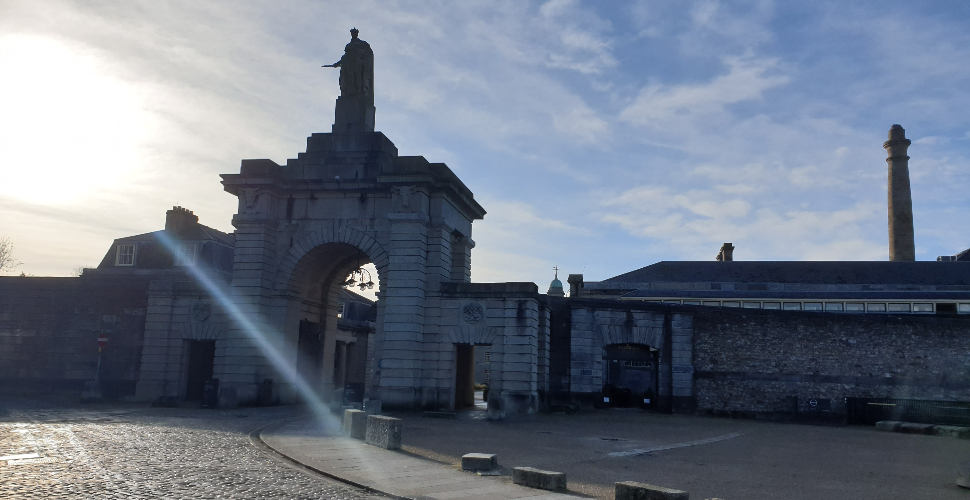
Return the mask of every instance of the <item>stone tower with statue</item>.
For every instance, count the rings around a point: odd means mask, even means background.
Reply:
[[[399,156],[396,146],[382,133],[375,131],[373,51],[354,29],[341,59],[330,67],[340,68],[340,89],[332,132],[311,134],[305,152],[281,165],[267,159],[243,160],[239,173],[222,175],[224,190],[238,197],[238,211],[233,217],[236,247],[230,295],[239,310],[230,315],[226,342],[217,350],[214,369],[222,394],[230,394],[241,403],[256,400],[262,381],[272,379],[275,394],[284,402],[314,395],[327,402],[335,390],[335,368],[343,363],[334,326],[340,313],[338,295],[348,278],[366,262],[376,265],[379,288],[373,339],[367,347],[367,356],[357,356],[367,372],[365,398],[379,398],[388,408],[454,408],[462,405],[465,398],[462,355],[464,347],[502,341],[505,309],[518,307],[499,301],[472,300],[455,288],[470,282],[473,221],[484,218],[485,212],[462,181],[443,163],[432,163],[420,156]],[[520,399],[535,400],[535,382],[525,382]],[[534,320],[525,329],[535,330]]]

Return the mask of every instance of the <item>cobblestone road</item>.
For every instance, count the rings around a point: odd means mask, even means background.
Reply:
[[[370,499],[383,498],[291,466],[250,443],[249,432],[267,424],[293,417],[293,410],[284,407],[226,411],[214,410],[150,409],[142,407],[59,408],[34,402],[12,401],[0,401],[0,457],[26,456],[0,461],[0,499],[92,498],[231,499]]]

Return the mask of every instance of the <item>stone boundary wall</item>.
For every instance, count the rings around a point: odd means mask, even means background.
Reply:
[[[58,278],[48,277],[0,277],[0,390],[36,393],[51,392],[81,393],[84,382],[93,380],[97,371],[98,353],[96,338],[103,332],[110,340],[102,354],[101,369],[102,392],[107,397],[132,396],[138,379],[146,316],[148,279],[83,276]]]
[[[851,314],[738,310],[696,307],[693,316],[693,340],[694,390],[697,409],[715,412],[768,413],[806,413],[811,411],[810,400],[830,400],[832,415],[845,413],[844,397],[880,397],[970,401],[970,318],[946,316]]]
[[[519,413],[534,413],[538,408],[539,358],[548,354],[540,353],[540,309],[537,286],[533,283],[441,283],[441,316],[442,342],[451,347],[455,344],[491,345],[490,380],[488,403],[489,418],[503,418],[507,415]],[[453,367],[449,376],[449,390],[454,391]]]
[[[606,346],[616,344],[641,344],[659,350],[657,388],[658,408],[667,411],[690,412],[693,407],[692,321],[689,313],[673,312],[661,305],[586,300],[571,302],[569,310],[569,339],[555,338],[556,342],[569,341],[569,389],[570,399],[581,404],[600,404],[603,387],[603,351]],[[560,362],[551,367],[554,372],[559,370]],[[562,349],[555,345],[551,347],[555,351]]]

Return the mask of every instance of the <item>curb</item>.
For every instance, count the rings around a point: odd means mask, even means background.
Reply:
[[[359,488],[368,492],[375,493],[391,498],[399,500],[416,500],[416,499],[395,494],[378,489],[371,486],[348,479],[303,463],[296,459],[272,447],[262,440],[261,435],[264,431],[274,431],[284,425],[304,419],[306,417],[282,421],[265,425],[250,432],[249,437],[252,444],[263,451],[274,454],[286,462],[299,468],[307,470],[337,481]]]

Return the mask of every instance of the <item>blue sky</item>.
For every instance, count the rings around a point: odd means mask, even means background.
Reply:
[[[473,277],[474,281],[536,281],[544,291],[554,266],[600,280],[662,260],[711,260],[723,242],[734,242],[737,260],[887,260],[886,167],[882,145],[891,124],[902,123],[913,143],[910,149],[918,261],[970,248],[970,236],[962,225],[970,209],[970,4],[966,2],[682,2],[477,1],[447,2],[210,2],[6,0],[0,8],[0,235],[12,238],[22,271],[36,275],[67,275],[79,265],[97,265],[113,238],[161,229],[165,210],[177,204],[195,210],[203,223],[229,232],[236,199],[221,190],[218,174],[237,172],[242,158],[270,158],[280,163],[304,150],[306,136],[331,129],[338,72],[319,66],[337,61],[354,25],[374,49],[377,125],[403,153],[449,164],[490,213],[474,226]]]

